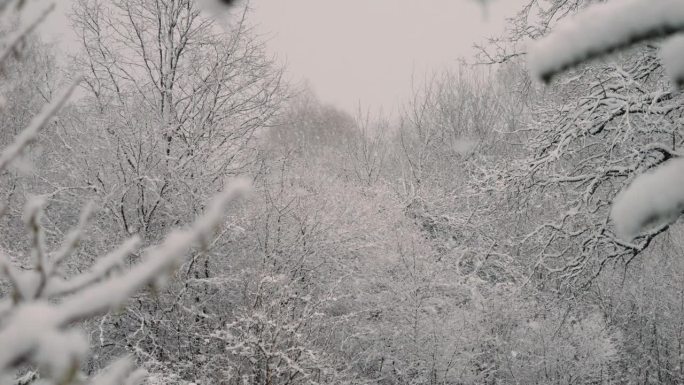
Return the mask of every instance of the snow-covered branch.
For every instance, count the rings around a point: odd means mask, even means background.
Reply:
[[[77,291],[72,295],[68,296],[59,303],[48,302],[49,297],[40,290],[51,277],[46,275],[44,260],[35,262],[42,268],[20,274],[4,258],[0,260],[4,274],[16,287],[21,288],[23,301],[4,313],[5,322],[0,332],[0,378],[9,374],[11,369],[27,362],[35,363],[50,377],[65,381],[73,377],[86,352],[87,345],[82,336],[69,327],[75,322],[82,321],[121,306],[132,295],[148,285],[158,286],[169,273],[180,264],[181,260],[193,246],[206,244],[214,231],[221,223],[226,206],[250,187],[245,179],[235,179],[207,207],[205,214],[196,220],[194,224],[185,230],[173,232],[159,245],[148,250],[142,262],[123,274],[102,280],[113,265],[120,263],[134,248],[137,243],[136,238],[128,241],[98,264],[88,273],[57,285],[48,285],[47,294],[61,294]],[[71,233],[64,244],[74,244],[73,239],[79,239],[81,234]],[[40,217],[33,213],[35,205],[29,205],[30,217]],[[80,224],[76,229],[83,228]]]
[[[16,32],[8,41],[0,52],[0,63],[3,63],[16,48],[23,39],[30,34],[56,9],[56,3],[51,3],[46,9],[42,11],[36,19]],[[0,5],[0,12],[4,11],[4,6]]]
[[[31,123],[15,138],[14,142],[4,149],[0,157],[0,171],[4,170],[13,160],[17,158],[28,145],[35,140],[38,134],[50,121],[65,104],[68,100],[80,82],[80,78],[77,78],[61,93],[55,97],[53,101],[45,106],[31,121]]]
[[[630,241],[638,235],[643,228],[652,225],[661,225],[675,219],[681,212],[684,207],[684,163],[684,159],[678,158],[669,161],[652,171],[640,175],[624,190],[617,196],[611,212],[611,216],[616,225],[616,231],[621,238]]]
[[[532,73],[538,78],[547,82],[555,75],[588,60],[632,45],[645,40],[669,36],[684,31],[684,3],[678,0],[631,0],[622,2],[618,1],[595,5],[573,18],[562,23],[546,37],[535,43],[529,53],[529,63]],[[684,53],[680,49],[673,53],[670,47],[665,64],[676,65],[669,69],[675,80],[680,80],[684,67],[676,66],[679,62],[678,57]],[[676,48],[681,45],[675,44]]]

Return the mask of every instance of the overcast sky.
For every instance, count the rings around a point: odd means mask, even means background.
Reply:
[[[391,112],[410,95],[412,75],[419,80],[427,72],[456,66],[459,58],[472,59],[473,44],[502,31],[505,18],[512,16],[520,6],[521,0],[494,0],[486,9],[472,0],[250,0],[254,11],[252,21],[267,39],[268,49],[287,65],[289,79],[299,82],[307,82],[321,100],[337,105],[350,112],[354,112],[359,104]],[[71,1],[63,0],[58,2],[60,8],[46,27],[55,36],[54,31],[67,25],[64,15]],[[62,34],[58,39],[69,40],[69,34]]]
[[[307,79],[319,98],[353,111],[360,101],[363,105],[383,106],[388,110],[408,97],[411,89],[411,77],[422,78],[427,71],[456,66],[459,57],[472,58],[474,43],[503,30],[505,18],[513,15],[521,4],[520,0],[502,0],[494,2],[486,9],[471,0],[352,0],[344,1],[322,0],[252,0],[257,19],[262,30],[272,32],[269,47],[287,62],[293,76]]]

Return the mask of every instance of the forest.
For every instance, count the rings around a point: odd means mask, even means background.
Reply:
[[[35,385],[315,385],[684,384],[684,229],[678,219],[684,207],[684,96],[684,38],[684,2],[677,0],[526,0],[501,35],[477,45],[476,65],[460,64],[424,75],[394,118],[360,106],[356,115],[320,100],[311,89],[287,81],[285,66],[268,52],[262,36],[255,32],[248,5],[238,1],[188,0],[74,0],[68,22],[78,42],[77,53],[66,58],[36,32],[55,9],[48,0],[0,0],[0,316],[0,384]],[[45,11],[27,16],[25,3],[38,2]],[[217,22],[225,7],[231,15],[229,24]]]

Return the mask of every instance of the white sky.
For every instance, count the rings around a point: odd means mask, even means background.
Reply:
[[[271,32],[269,47],[287,62],[291,74],[296,78],[308,79],[310,85],[321,99],[353,112],[360,102],[363,106],[383,107],[388,112],[408,97],[411,91],[411,78],[422,79],[425,73],[447,67],[455,67],[459,58],[470,59],[474,53],[473,44],[502,31],[506,17],[512,16],[520,8],[521,0],[500,0],[494,2],[486,9],[473,0],[262,0],[251,0],[262,31]]]
[[[251,21],[266,38],[268,49],[287,65],[289,79],[298,82],[306,81],[322,101],[334,104],[353,113],[360,103],[363,107],[381,108],[390,113],[411,94],[411,78],[422,79],[424,74],[436,70],[456,66],[459,58],[470,59],[474,52],[472,45],[502,31],[505,18],[513,15],[519,8],[523,0],[493,0],[486,9],[473,0],[251,0],[250,4],[254,11]],[[70,0],[60,0],[58,11],[43,29],[51,31],[49,38],[69,40],[69,33],[54,34],[55,30],[67,28],[65,13],[70,6]]]

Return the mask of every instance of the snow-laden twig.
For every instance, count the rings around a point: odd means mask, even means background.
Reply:
[[[632,241],[646,226],[661,224],[670,221],[678,216],[684,206],[684,159],[678,158],[669,161],[653,170],[640,175],[624,190],[616,197],[611,213],[611,217],[615,223],[617,233],[623,240]]]
[[[71,255],[76,249],[85,231],[85,227],[94,210],[94,202],[89,202],[83,209],[80,217],[77,226],[68,233],[59,249],[57,251],[52,257],[50,261],[50,265],[47,269],[47,275],[52,274],[62,261]]]
[[[132,360],[127,357],[120,359],[111,365],[94,379],[93,385],[138,385],[143,383],[144,379],[147,375],[146,371],[142,370],[134,370],[134,366]]]
[[[573,18],[562,23],[546,37],[533,44],[529,52],[529,65],[534,76],[548,83],[554,75],[588,60],[632,45],[642,41],[667,36],[684,31],[684,2],[680,0],[627,0],[595,5]]]
[[[680,89],[684,84],[684,35],[678,35],[666,41],[661,48],[661,57],[667,74]]]
[[[9,56],[12,51],[15,50],[18,45],[22,40],[36,29],[39,25],[43,23],[48,16],[54,11],[56,7],[56,3],[51,3],[46,9],[42,11],[36,19],[21,29],[12,36],[6,44],[2,51],[0,51],[0,63],[3,63]]]
[[[48,104],[35,116],[27,127],[15,138],[14,142],[4,149],[0,157],[0,171],[4,170],[14,159],[18,157],[21,153],[29,144],[35,140],[38,134],[49,122],[65,104],[68,100],[80,82],[80,77],[72,82],[68,88],[57,96],[52,102]]]
[[[134,267],[122,276],[113,278],[92,286],[64,300],[60,306],[59,325],[66,325],[72,322],[79,321],[121,306],[131,295],[150,284],[155,284],[157,279],[175,269],[193,245],[198,243],[205,244],[215,228],[220,224],[226,205],[248,189],[249,183],[242,179],[237,179],[229,184],[225,190],[217,196],[207,208],[205,214],[201,217],[187,230],[173,232],[158,246],[151,249],[144,258],[144,262]]]
[[[52,287],[48,286],[47,292],[52,294],[76,291],[73,295],[64,298],[61,303],[54,304],[44,297],[29,300],[34,296],[24,296],[28,301],[18,304],[9,310],[0,333],[0,379],[7,375],[11,369],[25,362],[35,363],[61,381],[72,376],[85,354],[81,338],[68,329],[74,322],[81,321],[120,307],[132,295],[146,286],[159,284],[160,279],[171,272],[195,244],[206,245],[213,232],[221,223],[226,206],[250,187],[245,179],[236,179],[229,183],[223,191],[208,206],[204,214],[185,230],[173,232],[159,245],[148,250],[141,263],[120,275],[95,283],[103,271],[107,271],[114,263],[127,255],[138,244],[136,239],[129,240],[83,278]],[[35,279],[35,273],[27,275],[16,274],[6,257],[2,258],[0,264],[7,276],[13,277],[13,285],[36,288],[23,290],[32,293],[38,293],[37,287],[44,284],[42,279]],[[141,376],[137,374],[132,385]]]
[[[52,298],[74,293],[100,280],[117,267],[122,265],[125,258],[130,255],[139,247],[140,241],[139,237],[132,237],[118,246],[115,250],[100,258],[96,262],[89,270],[68,280],[54,277],[49,281],[46,290],[46,296]]]

